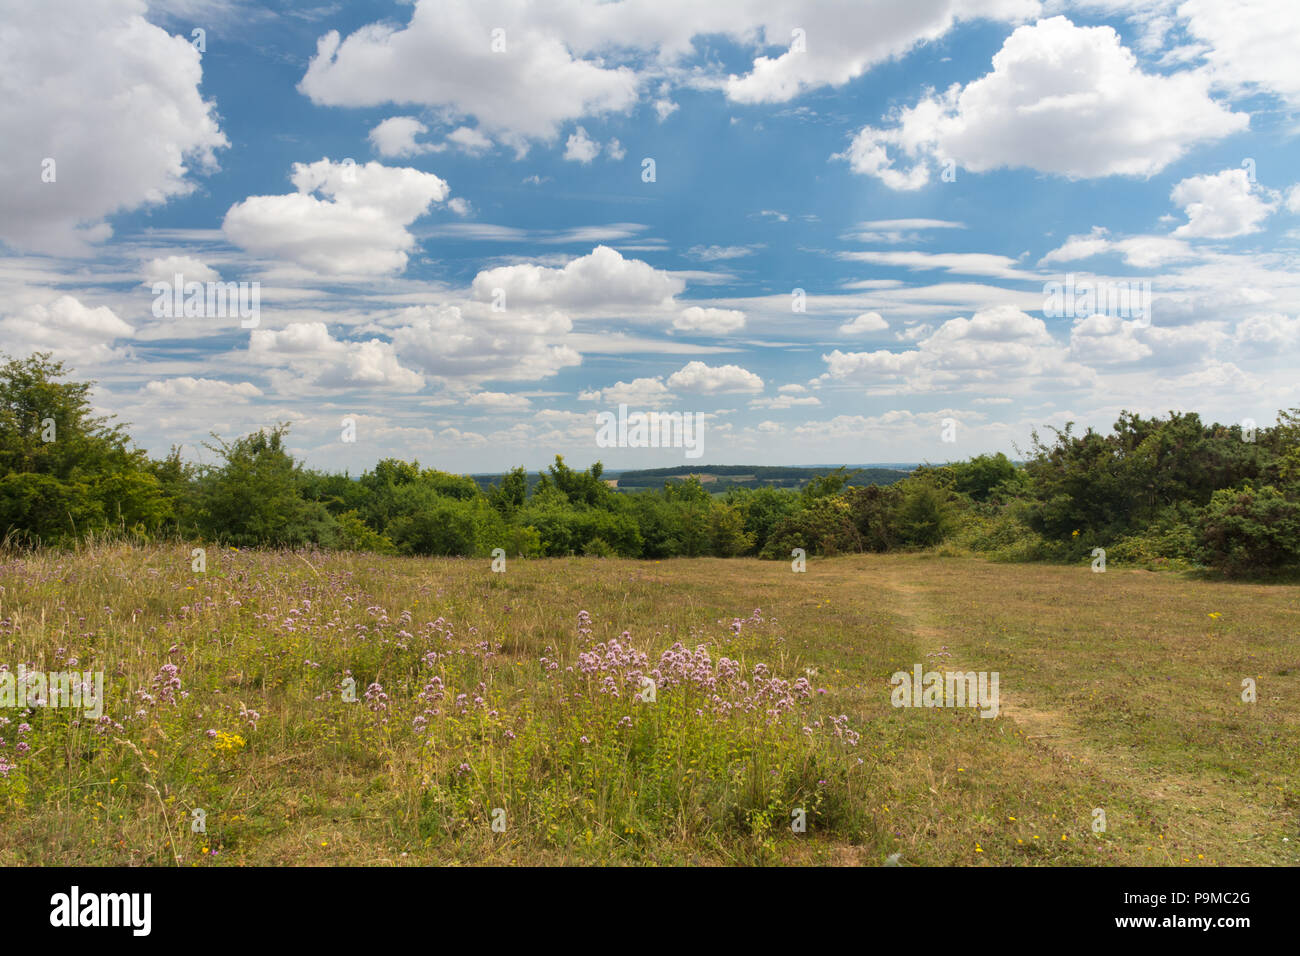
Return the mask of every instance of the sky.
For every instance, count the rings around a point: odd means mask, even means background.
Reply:
[[[204,444],[290,421],[289,447],[310,466],[359,474],[387,456],[461,473],[601,460],[608,470],[683,465],[946,461],[999,450],[1017,458],[1037,428],[1109,428],[1125,408],[1148,416],[1192,410],[1215,422],[1272,424],[1278,410],[1300,405],[1300,60],[1300,4],[1290,0],[823,0],[468,0],[257,4],[234,0],[0,0],[0,353],[54,352],[149,452],[213,461]],[[620,408],[695,416],[701,449],[598,446],[597,416]]]

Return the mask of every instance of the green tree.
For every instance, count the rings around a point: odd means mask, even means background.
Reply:
[[[222,459],[223,465],[206,469],[198,481],[196,517],[201,531],[210,538],[238,545],[298,546],[309,543],[333,545],[338,526],[322,503],[305,500],[300,493],[300,467],[283,446],[290,426],[282,424],[227,442],[214,435],[216,445],[204,444]]]
[[[62,381],[70,373],[47,353],[37,353],[26,359],[8,359],[0,368],[0,535],[15,536],[36,543],[54,543],[87,533],[113,530],[140,533],[155,533],[172,517],[172,503],[143,451],[132,447],[123,427],[109,417],[93,415],[90,398],[93,383]]]

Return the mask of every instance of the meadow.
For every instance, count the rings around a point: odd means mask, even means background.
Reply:
[[[832,864],[837,865],[1300,865],[1300,607],[1295,586],[1211,581],[1185,574],[1038,564],[911,552],[809,559],[803,574],[784,561],[703,558],[654,561],[585,557],[511,560],[500,574],[484,559],[208,548],[199,572],[189,545],[99,546],[0,556],[0,663],[11,670],[104,672],[104,716],[58,707],[0,709],[0,865]],[[894,708],[889,677],[917,666],[1000,673],[1000,713],[990,720],[972,708]],[[1242,701],[1244,679],[1256,686],[1255,702]]]

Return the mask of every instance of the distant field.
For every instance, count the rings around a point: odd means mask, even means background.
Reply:
[[[694,476],[713,493],[720,494],[734,488],[755,488],[766,487],[800,489],[806,486],[813,477],[835,473],[838,467],[822,466],[775,466],[715,465],[688,462],[678,467],[604,472],[604,479],[609,486],[624,491],[662,490],[666,484],[679,484]],[[844,466],[849,474],[848,486],[887,485],[903,480],[914,469],[913,465],[883,466]],[[476,474],[471,476],[481,490],[486,491],[505,477],[501,474]],[[525,475],[529,493],[538,483],[542,473],[532,472]]]
[[[0,560],[0,663],[48,671],[104,671],[108,723],[97,725],[70,709],[0,710],[0,864],[322,864],[735,863],[879,865],[895,853],[902,865],[1300,865],[1300,591],[1296,587],[1204,582],[1164,573],[988,563],[977,559],[898,555],[811,559],[801,575],[788,562],[706,559],[653,562],[587,558],[510,561],[503,574],[483,560],[207,551],[205,573],[192,571],[190,549],[118,549]],[[890,674],[918,665],[1000,673],[1000,712],[891,707]],[[1257,703],[1241,701],[1244,678],[1256,681]],[[358,700],[343,701],[350,671]]]

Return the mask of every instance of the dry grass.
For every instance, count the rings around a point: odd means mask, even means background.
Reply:
[[[191,572],[189,549],[102,547],[75,554],[9,558],[0,565],[0,662],[61,670],[67,657],[106,675],[107,711],[121,727],[99,734],[67,711],[44,710],[0,728],[0,755],[15,766],[0,782],[0,864],[828,863],[877,865],[894,852],[913,865],[1300,864],[1300,612],[1294,587],[1210,583],[1168,574],[1006,564],[922,555],[859,556],[809,562],[806,575],[783,563],[745,559],[642,562],[606,559],[513,560],[503,575],[477,560],[209,552],[206,574]],[[779,714],[698,715],[705,698],[688,686],[660,688],[654,704],[600,694],[597,682],[567,670],[583,651],[624,631],[653,661],[675,641],[739,661],[746,676],[759,661],[790,682],[808,673],[815,693]],[[951,667],[1000,673],[1001,716],[982,720],[974,710],[892,708],[889,677],[944,649]],[[138,699],[167,661],[177,662],[186,697],[174,705]],[[343,671],[384,686],[387,711],[338,699]],[[420,691],[435,673],[447,683],[447,697],[419,729]],[[826,717],[843,714],[862,740],[854,747],[835,735]],[[808,811],[808,832],[790,832],[789,811]],[[450,704],[458,692],[484,699],[462,714]],[[1242,678],[1257,680],[1258,702],[1241,702]],[[206,833],[191,832],[193,809],[206,810]],[[1107,832],[1092,832],[1093,808],[1105,809]],[[578,610],[591,612],[591,634],[577,632]],[[494,809],[505,809],[505,832],[491,829]],[[453,631],[426,627],[441,617]]]

